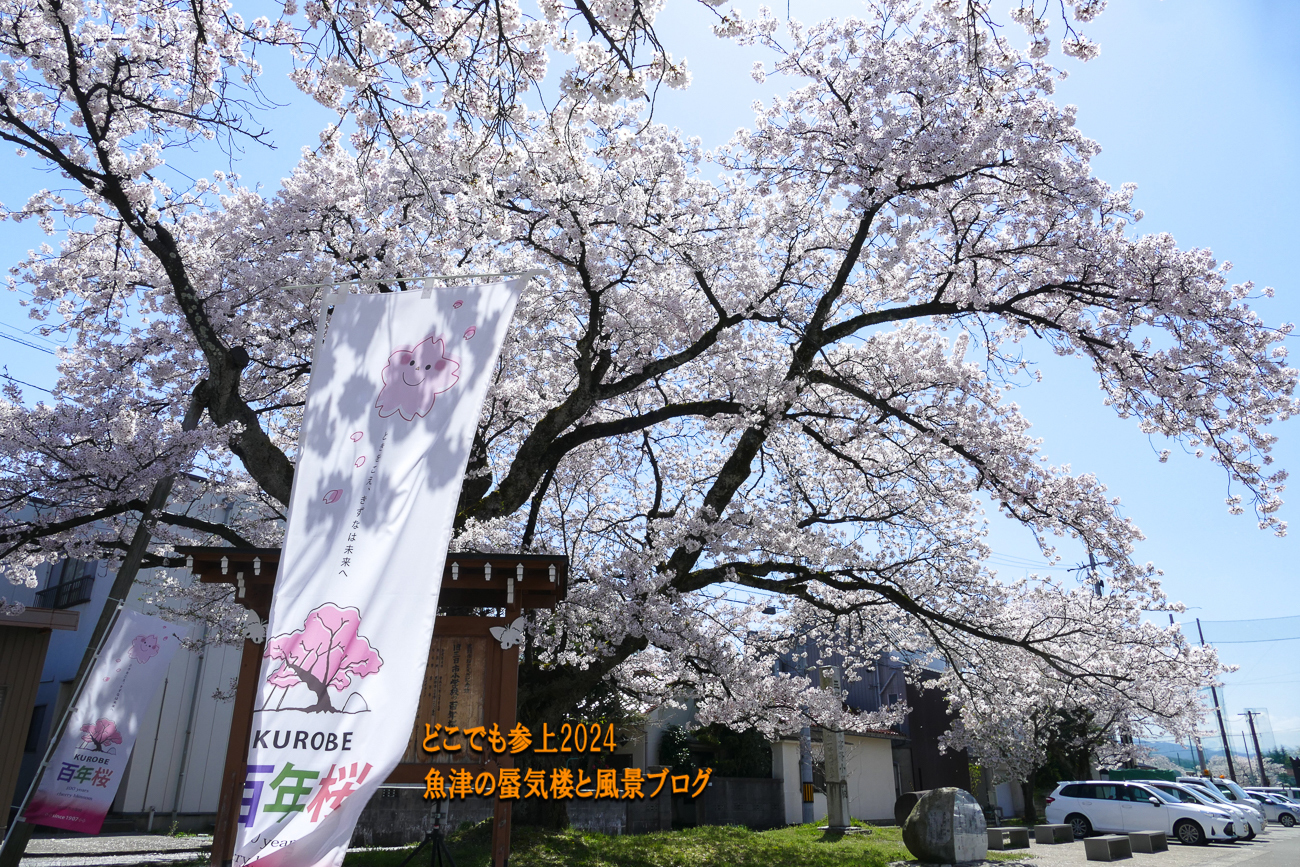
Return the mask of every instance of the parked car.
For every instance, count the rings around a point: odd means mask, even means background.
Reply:
[[[1077,839],[1095,832],[1123,833],[1142,830],[1161,830],[1186,845],[1204,845],[1213,840],[1230,842],[1236,839],[1233,827],[1233,815],[1228,810],[1177,801],[1160,791],[1140,783],[1100,781],[1071,781],[1060,783],[1046,800],[1045,817],[1048,823],[1072,825]]]
[[[1269,820],[1278,822],[1285,827],[1295,827],[1298,812],[1296,804],[1287,801],[1280,796],[1263,792],[1247,791],[1248,796],[1257,802],[1264,811],[1266,816]]]
[[[1233,828],[1239,839],[1253,839],[1257,832],[1252,827],[1252,822],[1256,821],[1254,811],[1231,803],[1219,796],[1212,795],[1202,787],[1169,782],[1164,780],[1140,780],[1145,785],[1150,786],[1181,802],[1198,804],[1226,811],[1234,816]]]
[[[1269,794],[1281,796],[1290,801],[1295,802],[1300,802],[1300,788],[1292,786],[1272,786],[1268,787],[1246,786],[1245,790],[1249,792],[1264,792]]]
[[[1245,816],[1248,823],[1246,827],[1238,827],[1243,839],[1252,840],[1263,830],[1265,823],[1265,818],[1262,813],[1253,802],[1249,804],[1229,800],[1222,791],[1211,783],[1208,779],[1200,777],[1180,777],[1179,782],[1185,785],[1192,786],[1205,793],[1224,809],[1235,808],[1239,815]]]
[[[1300,798],[1274,793],[1271,796],[1275,799],[1290,807],[1290,811],[1293,817],[1300,822]]]
[[[1260,831],[1267,827],[1267,817],[1257,803],[1250,799],[1247,793],[1235,782],[1220,778],[1194,777],[1179,777],[1177,782],[1190,782],[1217,789],[1224,799],[1237,804],[1243,804],[1256,811],[1260,822]]]
[[[1300,810],[1300,789],[1289,786],[1279,786],[1277,787],[1244,787],[1249,794],[1262,793],[1267,794],[1284,804]]]

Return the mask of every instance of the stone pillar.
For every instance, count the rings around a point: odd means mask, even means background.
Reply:
[[[829,829],[842,831],[851,826],[847,779],[847,759],[843,732],[824,729],[823,736]],[[840,676],[837,667],[823,667],[820,671],[820,686],[838,697],[841,692]]]

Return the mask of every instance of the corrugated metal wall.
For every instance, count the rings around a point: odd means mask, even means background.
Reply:
[[[214,691],[227,689],[239,670],[241,647],[210,647],[203,651],[181,651],[173,658],[163,687],[159,689],[144,719],[127,774],[114,805],[114,811],[172,813],[216,813],[220,783],[234,702],[213,699]],[[191,728],[186,761],[182,758],[187,728]]]
[[[0,626],[0,791],[5,799],[15,790],[34,702],[50,637],[50,630],[46,629],[14,626]],[[0,832],[6,827],[9,806],[6,801],[4,813],[0,813]]]

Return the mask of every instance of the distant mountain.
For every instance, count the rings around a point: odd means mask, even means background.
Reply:
[[[1176,760],[1180,757],[1185,760],[1196,758],[1193,750],[1189,750],[1188,746],[1175,743],[1158,741],[1143,741],[1142,746],[1151,748],[1156,754],[1164,756],[1172,760]],[[1203,741],[1202,746],[1206,759],[1223,756],[1223,749],[1211,748],[1210,744]]]

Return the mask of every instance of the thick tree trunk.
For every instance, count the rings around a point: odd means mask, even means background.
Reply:
[[[545,668],[526,662],[520,666],[518,689],[518,720],[538,737],[544,722],[554,733],[563,721],[577,717],[584,701],[590,704],[593,695],[600,691],[602,682],[613,668],[646,646],[648,642],[643,638],[626,638],[612,653],[597,660],[586,669],[568,666]],[[533,825],[554,829],[569,828],[566,800],[521,799],[515,806],[513,822],[520,825]],[[559,767],[561,763],[556,757],[532,753],[526,766],[546,770],[548,777],[552,767]]]
[[[328,695],[328,685],[315,676],[305,668],[285,658],[284,663],[291,671],[299,677],[301,681],[309,687],[317,697],[316,703],[301,710],[307,712],[332,712],[334,709]]]
[[[1034,775],[1032,773],[1029,780],[1021,783],[1025,811],[1024,820],[1026,825],[1036,824],[1038,820],[1036,807],[1034,799],[1035,795],[1035,788],[1033,780]]]
[[[512,821],[515,826],[533,826],[553,830],[564,830],[570,826],[567,810],[568,801],[563,799],[543,799],[535,798],[522,798],[514,804]],[[565,765],[565,754],[545,755],[530,754],[526,768],[543,770],[549,782],[552,770]],[[540,731],[540,724],[537,729],[531,727],[534,732]],[[553,723],[548,723],[554,729]]]

